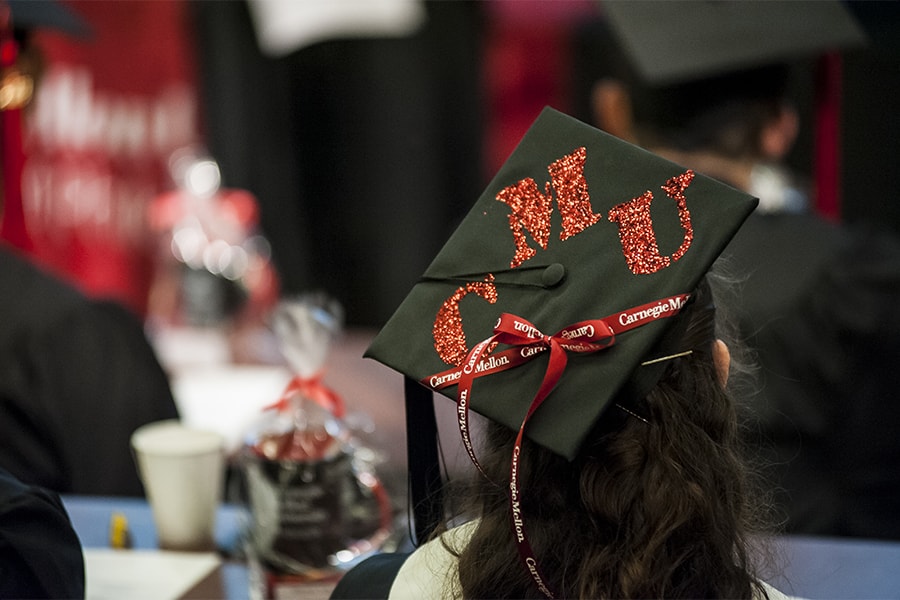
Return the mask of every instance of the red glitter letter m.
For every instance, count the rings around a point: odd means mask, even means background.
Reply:
[[[533,179],[527,178],[500,191],[495,199],[510,205],[509,224],[517,248],[509,266],[514,269],[536,254],[536,250],[529,246],[522,230],[526,230],[542,249],[546,250],[549,239],[552,206],[551,185],[556,194],[558,207],[562,220],[561,241],[577,234],[598,221],[602,216],[593,213],[586,180],[583,173],[587,150],[582,147],[548,165],[552,183],[546,183],[543,194]]]

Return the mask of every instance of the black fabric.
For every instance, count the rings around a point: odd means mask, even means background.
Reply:
[[[5,250],[0,253],[0,365],[0,465],[22,481],[62,493],[141,496],[143,492],[130,450],[130,434],[141,424],[178,416],[167,377],[146,338],[141,321],[118,303],[90,300],[69,286],[42,271],[23,258]]]
[[[24,485],[0,468],[0,598],[20,599],[49,598],[70,599],[85,598],[85,580],[83,556],[79,540],[57,495],[44,489]]]
[[[785,513],[788,532],[900,539],[900,471],[900,441],[893,426],[900,418],[900,404],[895,400],[900,381],[897,360],[900,350],[900,246],[896,239],[882,234],[842,229],[810,215],[753,215],[728,249],[736,273],[749,274],[743,285],[739,316],[742,334],[756,354],[759,390],[744,399],[748,408],[747,429],[774,484],[776,507]]]
[[[408,557],[409,553],[386,553],[375,555],[363,561],[354,567],[343,576],[329,597],[333,600],[347,600],[388,598],[392,584],[399,570]]]
[[[438,450],[437,427],[434,404],[433,393],[411,378],[404,378],[407,440],[407,458],[409,473],[409,490],[412,512],[411,517],[417,542],[427,540],[433,530],[443,519],[442,483]]]
[[[708,3],[660,1],[626,2],[606,0],[603,5],[605,15],[610,21],[643,79],[653,85],[670,85],[741,70],[839,48],[862,46],[866,40],[863,31],[842,2],[835,0],[821,0],[817,2],[795,2],[789,1]],[[669,35],[676,30],[679,35]]]

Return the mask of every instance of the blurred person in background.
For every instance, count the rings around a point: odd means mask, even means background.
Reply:
[[[189,4],[196,26],[202,110],[208,125],[208,147],[221,166],[223,187],[247,189],[260,200],[260,225],[272,246],[272,255],[286,296],[320,290],[342,302],[349,327],[380,327],[464,212],[461,199],[476,195],[484,180],[481,162],[481,113],[484,107],[480,77],[482,12],[484,3],[393,0],[378,2],[338,2],[249,0],[238,2],[196,2]]]
[[[146,338],[140,318],[116,301],[89,298],[73,286],[34,264],[25,254],[5,242],[0,248],[0,466],[25,484],[38,485],[60,493],[103,495],[141,495],[143,491],[133,461],[129,443],[131,432],[144,423],[178,416],[167,377]],[[3,28],[4,86],[21,84],[21,79],[5,76],[19,74],[36,81],[38,73],[28,72],[31,65],[39,64],[37,49],[28,44],[33,28],[54,27],[79,35],[87,26],[59,4],[48,2],[12,2],[0,5],[4,15]],[[1,135],[4,153],[3,194],[0,203],[20,191],[15,156],[21,152],[19,121],[34,89],[24,96],[4,88],[3,97],[17,97],[21,100],[4,106]],[[3,213],[4,229],[19,214]]]
[[[757,363],[758,388],[745,393],[747,440],[760,448],[760,460],[770,469],[777,508],[784,513],[787,532],[900,539],[900,519],[895,508],[900,502],[900,445],[892,425],[900,415],[900,407],[892,400],[900,384],[895,364],[900,353],[900,316],[893,308],[900,299],[900,244],[890,236],[849,230],[817,215],[815,192],[787,168],[785,159],[796,139],[801,124],[789,97],[792,60],[860,42],[863,33],[839,3],[602,3],[606,22],[579,34],[580,77],[590,119],[602,129],[759,197],[761,205],[727,249],[735,275],[746,276],[737,319]]]
[[[85,598],[85,569],[81,545],[58,495],[38,487],[25,485],[0,468],[0,598]]]

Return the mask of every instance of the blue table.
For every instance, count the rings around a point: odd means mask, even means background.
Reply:
[[[63,496],[63,501],[83,548],[108,548],[111,516],[115,513],[122,513],[127,520],[133,548],[146,550],[157,549],[157,539],[151,511],[146,501],[138,498],[89,497],[85,496]],[[212,581],[204,581],[195,593],[189,593],[187,597],[210,597],[210,590],[214,590],[214,596],[236,600],[250,598],[250,574],[246,565],[231,559],[240,553],[241,533],[244,528],[244,512],[239,507],[226,505],[219,508],[216,523],[216,543],[224,559],[222,564],[216,572]]]
[[[836,538],[793,536],[784,536],[776,539],[773,545],[777,552],[776,558],[783,564],[784,573],[766,579],[785,593],[812,599],[900,599],[900,542],[867,540],[850,538]]]
[[[791,536],[782,536],[772,540],[776,561],[784,567],[778,573],[768,575],[764,578],[785,593],[811,599],[900,599],[900,542]],[[156,536],[151,511],[143,499],[66,496],[63,500],[84,548],[105,548],[109,546],[108,534],[111,515],[117,511],[128,518],[134,548],[156,549]],[[230,559],[240,554],[241,534],[244,528],[245,514],[241,508],[227,505],[220,508],[217,517],[216,542],[226,559],[219,571],[219,585],[225,599],[243,599],[249,597],[249,571],[245,564]],[[327,585],[313,585],[301,596],[311,598],[327,598],[331,588]]]
[[[91,548],[102,548],[109,547],[109,528],[112,513],[121,513],[127,518],[134,548],[146,549],[157,548],[156,530],[148,503],[142,498],[117,497],[63,496],[62,500],[83,546]],[[238,506],[224,505],[219,508],[216,521],[216,541],[219,548],[228,552],[235,551],[239,546],[244,517],[243,512]]]

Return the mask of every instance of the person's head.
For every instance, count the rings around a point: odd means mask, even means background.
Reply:
[[[532,546],[543,562],[543,571],[553,589],[565,597],[599,598],[652,597],[749,597],[756,583],[745,545],[757,513],[749,503],[746,469],[739,456],[736,411],[725,389],[729,360],[728,349],[718,336],[715,307],[709,281],[704,279],[672,328],[678,334],[664,345],[688,353],[668,360],[661,379],[644,397],[621,396],[597,423],[575,460],[569,461],[530,442],[522,448],[521,486],[528,491],[521,504]],[[494,483],[508,479],[509,459],[516,433],[505,427],[489,421],[479,456],[487,477],[478,477],[460,496],[471,500],[469,508],[482,521],[470,545],[450,550],[460,554],[459,576],[465,597],[540,597],[527,572],[519,567],[516,546],[510,533],[507,489]]]
[[[807,77],[794,77],[810,70],[808,59],[839,49],[863,44],[866,37],[848,9],[836,0],[747,2],[628,1],[604,0],[599,21],[585,25],[575,33],[573,89],[579,115],[608,132],[757,195],[769,195],[758,179],[767,171],[752,172],[757,164],[781,170],[797,159],[793,152],[800,128],[800,117],[794,102]],[[765,208],[781,201],[762,196],[761,203]]]
[[[387,325],[380,332],[366,354],[455,399],[464,446],[487,478],[476,494],[480,526],[458,563],[467,596],[529,596],[548,587],[569,595],[685,594],[745,595],[750,579],[742,555],[742,475],[731,451],[736,423],[723,388],[727,377],[728,349],[717,341],[711,293],[705,279],[713,263],[755,207],[756,199],[550,109],[545,109]],[[467,416],[471,408],[491,422],[482,454],[473,451]]]
[[[53,30],[77,37],[87,37],[90,33],[90,28],[77,14],[63,4],[54,0],[0,0],[0,33],[2,37],[2,78],[0,82],[0,110],[22,109],[29,106],[45,69],[45,58],[39,46],[34,43],[35,34],[39,31]]]
[[[580,87],[575,91],[582,114],[600,128],[616,136],[656,151],[671,150],[680,153],[708,153],[734,160],[777,162],[782,160],[794,145],[798,131],[799,117],[788,93],[790,66],[782,61],[746,68],[741,68],[671,83],[657,84],[649,82],[637,72],[618,39],[604,21],[587,25],[579,31],[576,40],[576,72]]]
[[[54,0],[0,0],[0,94],[0,111],[15,111],[28,110],[45,69],[45,59],[39,47],[33,43],[35,31],[45,29],[56,30],[75,36],[88,36],[91,30],[79,16],[64,5]],[[17,191],[18,172],[6,173],[7,168],[13,167],[14,161],[6,158],[0,166],[0,222],[2,218],[7,186],[13,186]],[[21,145],[19,129],[7,130],[0,124],[0,140],[5,151],[18,152]]]

